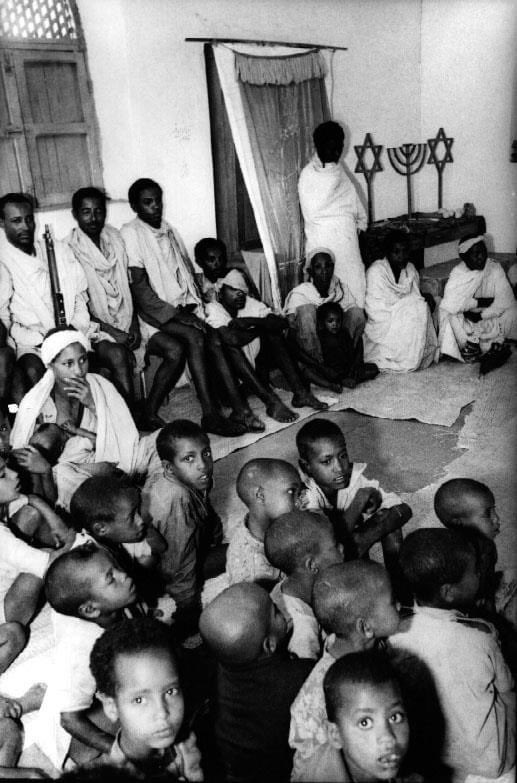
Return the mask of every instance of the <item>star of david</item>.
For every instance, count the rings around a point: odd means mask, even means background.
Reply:
[[[355,173],[363,173],[368,180],[375,172],[384,170],[380,161],[380,157],[383,147],[382,145],[376,145],[374,144],[370,133],[367,133],[362,145],[353,145],[358,159],[355,169]],[[372,151],[374,158],[371,168],[367,168],[364,159],[364,155],[369,148]]]
[[[440,128],[435,138],[427,140],[430,152],[427,162],[429,164],[434,164],[439,171],[442,171],[446,164],[453,161],[451,150],[454,139],[453,137],[446,137],[445,133],[443,128]],[[440,160],[436,154],[438,145],[442,142],[445,147],[445,154]]]

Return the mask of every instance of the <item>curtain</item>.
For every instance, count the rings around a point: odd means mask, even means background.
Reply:
[[[303,251],[303,230],[297,190],[297,181],[302,168],[309,161],[312,151],[312,132],[317,125],[330,118],[324,81],[325,63],[319,52],[313,51],[284,55],[285,50],[278,47],[252,47],[261,55],[239,52],[235,53],[223,46],[214,46],[214,52],[237,153],[257,224],[270,274],[274,304],[278,308],[288,291],[299,282]],[[230,53],[232,73],[228,73]]]

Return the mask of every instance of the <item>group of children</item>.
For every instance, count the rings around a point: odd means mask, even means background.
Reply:
[[[123,769],[129,780],[219,780],[237,783],[290,780],[360,782],[402,779],[437,781],[512,780],[515,756],[514,640],[507,629],[502,653],[494,626],[500,623],[495,604],[497,551],[494,543],[500,524],[489,487],[471,479],[452,479],[435,493],[435,512],[443,527],[421,528],[402,537],[412,509],[365,475],[366,465],[350,462],[343,433],[329,418],[314,418],[296,433],[300,469],[280,459],[254,459],[242,466],[235,487],[248,512],[226,546],[221,521],[210,502],[213,467],[209,437],[196,423],[179,419],[160,429],[156,444],[163,471],[143,492],[125,474],[90,476],[74,493],[67,516],[31,496],[22,496],[16,474],[2,462],[0,494],[4,515],[2,556],[13,570],[2,600],[2,671],[7,670],[26,643],[31,621],[46,598],[51,608],[54,643],[47,681],[18,700],[5,697],[0,706],[0,763],[12,776],[41,773],[16,766],[22,743],[21,715],[37,709],[38,745],[56,770],[67,769],[66,779],[90,780],[114,767]],[[225,588],[202,606],[203,583],[217,575]],[[380,541],[385,566],[369,558],[369,549]]]

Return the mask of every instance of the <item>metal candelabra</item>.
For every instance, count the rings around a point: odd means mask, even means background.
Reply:
[[[407,185],[408,218],[411,218],[412,210],[411,177],[420,171],[425,161],[426,144],[413,144],[409,143],[393,148],[388,148],[388,155],[390,163],[396,172],[406,177]]]

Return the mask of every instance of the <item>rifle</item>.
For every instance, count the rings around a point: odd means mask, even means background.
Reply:
[[[49,225],[47,223],[45,226],[44,238],[46,247],[47,260],[49,269],[50,281],[55,323],[57,328],[67,327],[63,294],[60,289],[60,285],[55,254],[53,237],[52,239]]]

